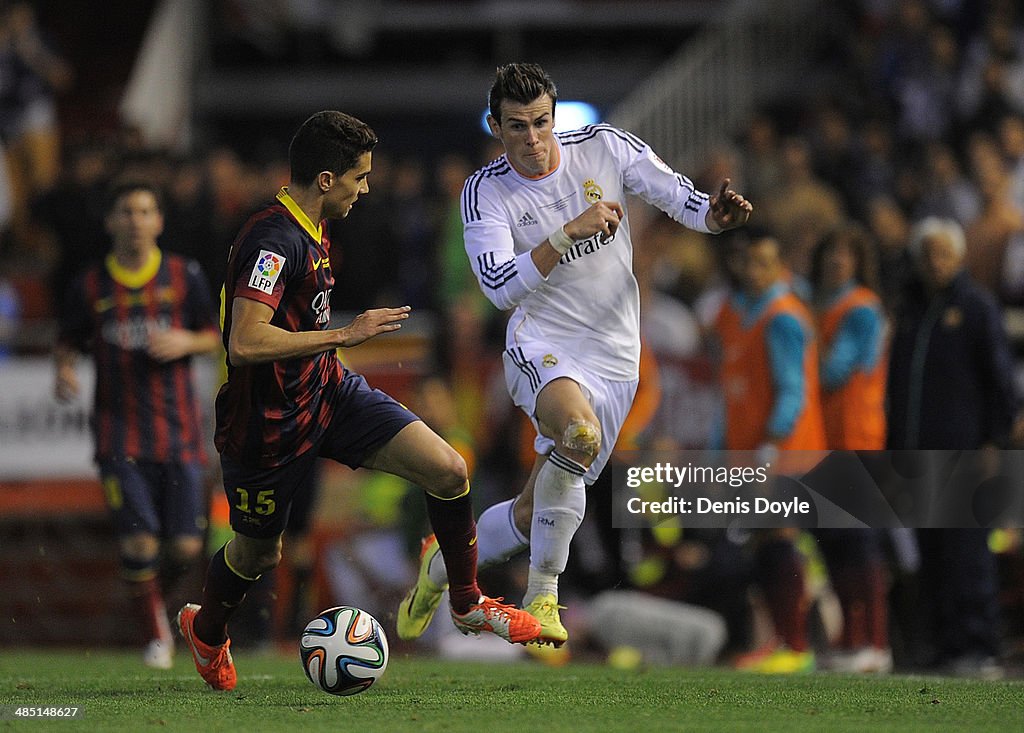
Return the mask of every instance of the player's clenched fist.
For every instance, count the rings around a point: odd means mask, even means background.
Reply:
[[[623,208],[618,202],[610,201],[598,201],[577,217],[562,227],[571,240],[579,241],[600,233],[605,240],[610,239],[614,236],[625,213]]]

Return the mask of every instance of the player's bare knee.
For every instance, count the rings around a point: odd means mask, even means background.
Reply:
[[[247,541],[239,542],[237,538],[231,542],[226,551],[226,559],[230,567],[245,578],[255,578],[274,569],[280,564],[282,556],[282,544],[281,539],[265,541]]]
[[[566,452],[570,458],[588,466],[595,460],[600,450],[602,433],[600,426],[594,421],[583,418],[571,418],[568,423],[563,433],[560,449]]]
[[[274,569],[280,564],[282,557],[281,548],[279,547],[264,549],[250,555],[245,556],[236,569],[243,577],[255,578]]]
[[[429,488],[430,493],[441,498],[456,498],[465,492],[468,479],[468,469],[464,459],[452,448],[438,463],[434,468],[434,474],[426,484]]]

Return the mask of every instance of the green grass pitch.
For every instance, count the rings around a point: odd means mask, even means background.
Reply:
[[[341,699],[319,692],[305,679],[296,655],[236,653],[240,684],[231,694],[207,690],[184,655],[179,653],[174,670],[154,671],[143,667],[137,652],[73,650],[69,651],[0,649],[0,705],[77,705],[85,708],[84,718],[77,721],[0,721],[0,729],[111,731],[285,731],[303,733],[319,731],[448,733],[502,731],[557,733],[561,731],[627,731],[631,733],[660,733],[664,731],[755,731],[797,733],[804,731],[965,731],[1024,731],[1024,681],[987,682],[924,677],[859,677],[824,674],[788,677],[767,677],[724,670],[666,669],[623,671],[599,665],[574,663],[556,670],[535,663],[493,664],[444,661],[424,656],[392,656],[386,674],[369,692]]]

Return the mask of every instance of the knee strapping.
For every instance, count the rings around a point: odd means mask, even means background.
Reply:
[[[601,431],[599,426],[586,420],[571,420],[565,430],[563,436],[562,441],[566,448],[584,453],[592,458],[598,455],[601,443]]]

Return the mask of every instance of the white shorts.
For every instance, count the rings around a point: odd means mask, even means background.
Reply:
[[[579,385],[600,423],[602,438],[599,454],[584,476],[586,485],[594,483],[608,461],[622,426],[631,408],[638,386],[638,379],[623,381],[611,380],[593,373],[564,350],[552,344],[536,341],[530,341],[504,350],[503,359],[507,389],[515,404],[529,416],[537,431],[534,446],[538,455],[547,455],[556,446],[553,440],[541,434],[535,414],[537,396],[545,385],[558,378],[570,378]]]

